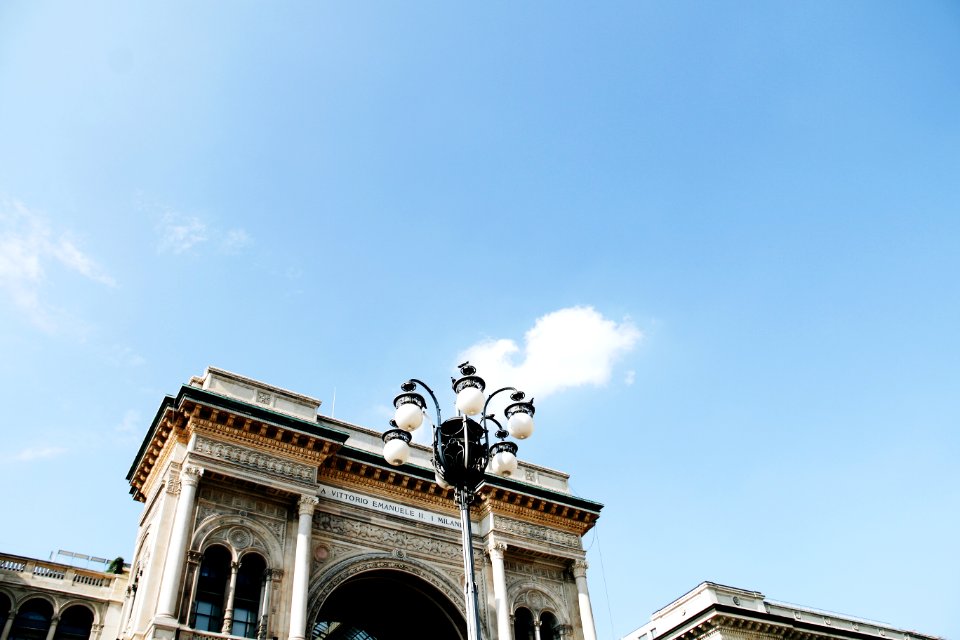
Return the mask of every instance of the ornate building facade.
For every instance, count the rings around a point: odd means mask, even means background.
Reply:
[[[941,640],[936,637],[895,628],[885,624],[820,610],[767,600],[762,593],[705,582],[653,614],[650,622],[624,637],[623,640]]]
[[[5,554],[0,555],[0,640],[111,640],[120,625],[121,613],[129,576],[129,572],[113,573],[76,567],[72,565]]]
[[[416,445],[408,462],[396,468],[384,462],[381,433],[317,414],[320,401],[211,367],[161,402],[127,476],[132,497],[143,503],[132,565],[120,575],[0,554],[0,640],[405,640],[409,638],[467,640],[460,520],[450,490],[436,484],[428,448]],[[515,479],[488,475],[471,515],[482,639],[488,640],[596,640],[582,538],[598,519],[602,505],[573,496],[564,473],[522,462]],[[623,640],[939,640],[872,622],[769,601],[758,593],[706,582],[653,615],[651,621]]]
[[[381,433],[318,415],[320,401],[211,367],[161,404],[128,475],[133,498],[144,503],[131,571],[131,583],[117,636],[124,639],[277,638],[292,640],[348,638],[466,638],[460,522],[451,491],[436,484],[427,447],[416,446],[408,463],[392,468],[382,457]],[[582,537],[596,521],[602,505],[571,495],[565,473],[521,462],[518,480],[489,475],[473,512],[473,541],[483,638],[595,640]]]

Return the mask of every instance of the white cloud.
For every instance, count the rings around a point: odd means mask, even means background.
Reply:
[[[104,350],[104,356],[107,362],[115,366],[137,367],[146,364],[146,359],[131,348],[125,346],[115,345],[108,349]]]
[[[615,362],[634,348],[643,335],[629,319],[619,323],[605,318],[592,307],[577,306],[558,310],[538,318],[535,324],[525,335],[523,354],[515,341],[508,339],[489,340],[471,346],[461,354],[461,360],[469,360],[487,382],[490,390],[507,385],[515,386],[526,392],[529,397],[541,398],[571,388],[585,386],[604,386],[609,382]]]
[[[83,252],[65,231],[55,230],[43,216],[30,210],[22,202],[0,199],[0,289],[12,302],[14,306],[36,326],[52,332],[64,325],[67,321],[64,312],[42,301],[41,294],[48,270],[53,266],[58,265],[98,283],[112,287],[116,285],[116,281],[87,254]]]
[[[13,456],[14,461],[29,462],[42,459],[46,459],[58,456],[66,452],[68,449],[61,447],[50,447],[28,448],[22,450]]]
[[[140,412],[131,409],[131,410],[126,411],[120,423],[115,429],[115,431],[124,434],[134,434],[142,431],[146,432],[146,429],[142,422]]]
[[[252,244],[253,240],[249,233],[243,228],[232,228],[225,231],[210,224],[198,216],[185,215],[174,211],[165,211],[160,217],[156,227],[159,237],[156,251],[162,254],[182,254],[190,252],[209,243],[213,244],[221,253],[230,254],[238,253]]]
[[[197,217],[187,216],[173,212],[166,212],[161,218],[157,228],[160,233],[158,249],[161,253],[170,253],[179,254],[188,251],[194,247],[207,241],[207,224]]]
[[[236,228],[227,231],[221,243],[221,249],[227,253],[236,253],[251,244],[252,240],[248,233],[243,228]]]
[[[636,372],[633,370],[629,370],[625,373],[624,380],[624,385],[630,386],[634,384],[636,377]]]

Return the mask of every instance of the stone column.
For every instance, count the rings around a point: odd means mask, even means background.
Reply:
[[[497,640],[512,640],[510,613],[508,609],[504,557],[507,545],[501,542],[493,542],[487,550],[491,561],[493,576],[493,582],[497,620]]]
[[[586,576],[586,571],[588,566],[585,560],[576,560],[572,566],[577,588],[581,622],[583,628],[584,640],[596,640],[596,633]]]
[[[51,619],[51,623],[46,636],[46,640],[53,640],[59,621],[59,616],[55,616]]]
[[[169,619],[175,619],[180,583],[184,565],[187,546],[191,534],[192,518],[199,480],[204,470],[198,467],[190,466],[184,468],[180,475],[180,493],[177,504],[167,556],[162,575],[156,615]]]
[[[256,637],[260,640],[264,640],[267,636],[271,594],[273,577],[273,571],[269,569],[264,571],[260,608],[258,614],[258,624]]]
[[[298,502],[299,516],[292,590],[292,598],[290,614],[290,621],[289,640],[305,640],[307,605],[310,569],[310,554],[313,514],[319,498],[312,496],[302,495]]]
[[[237,577],[238,570],[241,565],[237,562],[231,562],[231,573],[228,586],[227,597],[224,615],[224,619],[221,632],[225,634],[232,634],[232,625],[234,614],[235,593],[236,589]]]
[[[14,621],[17,615],[17,609],[11,609],[3,627],[2,632],[0,632],[0,640],[8,640],[9,635]]]
[[[540,620],[533,620],[534,636],[534,640],[541,640],[540,630],[541,622]]]

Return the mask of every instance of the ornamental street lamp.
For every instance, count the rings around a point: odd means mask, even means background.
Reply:
[[[460,508],[465,579],[465,589],[469,640],[481,640],[472,548],[471,524],[469,510],[483,481],[488,466],[492,473],[506,477],[513,475],[518,468],[516,443],[505,440],[508,435],[520,440],[529,437],[533,431],[534,399],[526,401],[524,393],[513,387],[504,387],[485,397],[485,381],[476,374],[476,368],[466,362],[458,366],[461,376],[451,379],[456,398],[457,416],[443,422],[436,394],[423,382],[414,378],[401,385],[402,393],[394,398],[395,416],[389,423],[394,427],[383,434],[385,460],[392,465],[403,465],[409,458],[412,433],[421,426],[427,407],[424,397],[416,391],[419,387],[427,391],[434,402],[436,417],[433,427],[432,459],[437,484],[444,488],[453,487],[456,505]],[[493,413],[487,413],[491,400],[500,393],[509,391],[512,402],[502,410],[507,423],[506,430]],[[491,445],[489,441],[488,422],[496,425],[495,437],[499,440]]]

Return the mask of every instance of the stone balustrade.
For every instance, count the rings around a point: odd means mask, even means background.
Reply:
[[[7,554],[0,554],[0,573],[12,573],[19,574],[19,578],[25,582],[29,582],[35,579],[45,581],[60,581],[67,582],[73,585],[100,588],[111,588],[116,580],[125,576],[87,569],[80,568],[60,563],[44,561]]]

